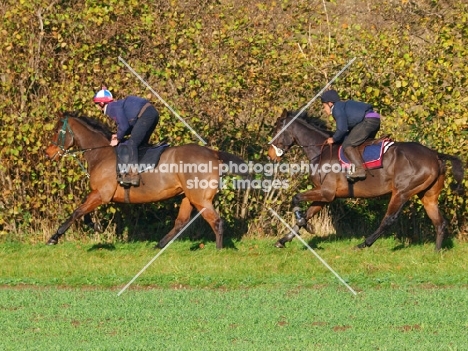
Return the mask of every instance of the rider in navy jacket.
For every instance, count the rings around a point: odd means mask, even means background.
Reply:
[[[380,128],[380,114],[373,111],[372,105],[362,102],[352,100],[342,101],[335,90],[328,90],[322,94],[321,98],[324,110],[328,115],[332,115],[336,122],[336,131],[333,136],[327,139],[327,144],[341,143],[345,154],[349,160],[355,167],[354,171],[349,171],[347,175],[348,180],[352,182],[366,178],[366,172],[364,168],[362,159],[357,149],[366,139],[375,137]]]
[[[133,127],[137,121],[137,117],[144,105],[148,103],[148,100],[135,96],[128,96],[127,98],[120,100],[115,100],[107,105],[104,112],[107,115],[116,122],[117,128],[117,139],[120,143],[126,135],[130,134]]]
[[[114,100],[112,94],[103,86],[101,90],[95,94],[93,100],[102,111],[116,122],[117,128],[117,133],[112,135],[111,146],[116,146],[123,141],[126,135],[130,135],[129,139],[123,144],[126,148],[125,153],[127,158],[126,162],[127,166],[138,164],[138,146],[149,143],[149,140],[159,121],[159,113],[149,101],[140,97],[134,96],[129,96],[121,100]],[[139,186],[140,181],[140,177],[137,170],[130,167],[128,173],[119,175],[118,182],[123,185],[128,185]]]
[[[331,109],[332,115],[335,120],[336,124],[336,131],[333,136],[334,143],[342,142],[349,130],[350,130],[358,124],[364,120],[366,114],[372,111],[372,105],[362,102],[351,100],[346,101],[339,101],[335,102]]]

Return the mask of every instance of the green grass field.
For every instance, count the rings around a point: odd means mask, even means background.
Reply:
[[[0,323],[2,327],[1,350],[466,350],[466,332],[468,328],[468,277],[466,273],[468,261],[468,244],[455,241],[450,249],[435,254],[433,244],[406,246],[390,238],[378,240],[372,248],[360,251],[352,250],[359,241],[353,240],[313,242],[316,250],[359,294],[355,297],[297,240],[286,249],[281,251],[272,246],[274,239],[252,240],[246,239],[234,243],[233,247],[218,252],[210,241],[201,249],[198,242],[176,241],[119,297],[118,292],[159,252],[152,249],[153,243],[111,244],[89,244],[66,242],[55,247],[10,243],[0,244]]]

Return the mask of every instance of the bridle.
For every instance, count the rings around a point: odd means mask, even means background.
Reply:
[[[66,156],[70,156],[74,158],[78,163],[88,179],[91,175],[87,172],[86,168],[80,160],[76,156],[77,154],[108,147],[112,147],[109,145],[97,147],[74,150],[67,149],[65,146],[66,136],[68,132],[70,134],[71,138],[70,146],[73,145],[75,135],[74,134],[71,128],[68,120],[70,116],[66,116],[65,118],[61,120],[63,123],[61,128],[58,133],[57,142],[52,142],[52,144],[58,147],[57,152],[50,158],[54,159],[57,155],[60,157]]]
[[[74,140],[74,134],[68,122],[68,116],[61,120],[63,122],[62,127],[59,131],[58,133],[57,142],[52,142],[52,144],[58,147],[58,151],[50,158],[53,158],[58,155],[60,157],[70,154],[71,152],[65,148],[65,144],[67,131],[71,136],[71,141],[70,145],[72,145]]]
[[[276,145],[272,142],[270,145],[272,146],[274,150],[277,157],[280,157],[284,155],[289,149],[292,144],[288,146],[287,145],[285,149],[284,146],[285,145],[280,145],[284,147],[280,147]],[[284,129],[286,121],[286,119],[283,119],[283,124],[281,130],[283,130],[283,133],[287,133],[288,132],[287,129]]]
[[[282,147],[277,146],[273,143],[270,144],[273,148],[277,157],[281,157],[290,149],[292,145],[287,146],[281,145]],[[313,147],[320,146],[321,148],[319,153],[311,159],[309,160],[312,161],[316,159],[322,155],[323,151],[323,150],[327,144],[326,142],[322,142],[324,143],[305,145],[297,145],[298,147],[303,148]],[[283,123],[282,127],[284,128],[287,119],[283,119]],[[284,133],[288,133],[287,129],[286,128],[283,132]],[[292,139],[293,139],[290,135],[288,136]],[[331,149],[331,144],[330,146],[330,151]]]

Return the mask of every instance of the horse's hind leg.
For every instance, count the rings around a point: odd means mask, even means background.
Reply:
[[[194,204],[198,211],[203,211],[201,214],[204,219],[208,222],[215,234],[216,238],[216,249],[222,249],[223,245],[223,222],[222,220],[214,208],[211,202],[207,200],[200,204]]]
[[[96,208],[103,203],[100,195],[99,191],[95,190],[88,195],[86,199],[72,214],[58,229],[56,233],[50,237],[47,243],[49,245],[53,245],[57,244],[59,239],[66,231],[71,225],[74,221],[80,218],[84,215],[92,211]]]
[[[174,226],[172,230],[161,239],[157,245],[158,248],[162,248],[166,246],[181,229],[189,222],[191,214],[193,207],[188,198],[186,196],[182,201],[177,218],[176,218]]]
[[[404,204],[408,201],[409,197],[405,195],[401,194],[393,194],[390,200],[388,208],[386,213],[378,229],[372,234],[366,238],[364,242],[358,245],[357,248],[362,248],[369,247],[381,236],[384,231],[394,223],[402,209]]]
[[[419,194],[418,195],[421,200],[423,204],[427,214],[431,220],[436,230],[437,235],[436,240],[436,245],[435,250],[438,251],[441,249],[445,230],[446,226],[446,222],[439,209],[438,204],[438,198],[444,182],[444,175],[438,177],[437,181],[431,188],[424,192]]]
[[[103,232],[103,229],[100,223],[98,222],[94,222],[92,218],[90,213],[88,213],[84,215],[83,220],[84,224],[91,229],[96,232]]]

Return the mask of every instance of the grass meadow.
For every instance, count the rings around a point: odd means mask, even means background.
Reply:
[[[95,243],[63,242],[53,248],[40,244],[0,243],[0,323],[2,327],[1,350],[467,350],[466,335],[468,328],[468,244],[453,240],[447,249],[435,254],[433,243],[418,245],[406,245],[392,238],[379,239],[371,248],[357,251],[352,248],[360,242],[355,239],[315,241],[308,238],[315,250],[358,294],[354,296],[296,239],[283,251],[273,247],[274,239],[244,239],[233,243],[232,247],[217,251],[213,242],[176,241],[119,296],[121,289],[159,252],[153,249],[154,243]]]

